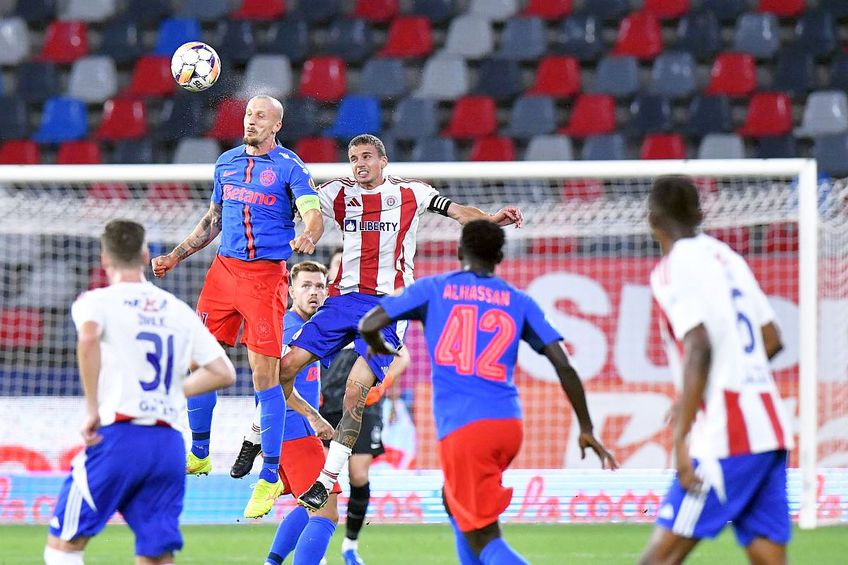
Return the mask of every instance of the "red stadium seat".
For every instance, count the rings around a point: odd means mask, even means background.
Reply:
[[[542,255],[552,255],[561,256],[573,253],[577,250],[578,244],[576,238],[558,237],[552,238],[532,239],[528,253]]]
[[[41,311],[34,308],[8,308],[0,311],[0,347],[36,347],[41,343],[44,331],[44,324]]]
[[[170,70],[170,58],[165,56],[151,55],[145,55],[138,59],[134,67],[131,82],[125,93],[131,96],[154,96],[158,97],[171,95],[175,91],[176,85]]]
[[[146,113],[143,101],[129,98],[110,99],[105,103],[102,121],[95,135],[96,139],[115,141],[113,140],[134,139],[144,137],[147,133]]]
[[[344,61],[340,57],[324,56],[317,56],[309,59],[304,63],[300,79],[298,94],[303,97],[312,98],[321,102],[338,102],[346,92],[346,69]]]
[[[52,21],[45,32],[45,40],[39,58],[44,60],[62,64],[70,63],[88,54],[87,25],[82,21]]]
[[[100,147],[94,141],[88,140],[64,141],[59,148],[57,158],[57,164],[101,164],[102,162]]]
[[[338,155],[336,141],[331,138],[326,138],[322,137],[318,138],[313,137],[311,138],[302,138],[297,141],[294,149],[296,154],[306,163],[332,163],[337,162]]]
[[[636,12],[625,17],[620,25],[616,42],[612,54],[622,56],[632,56],[645,60],[654,59],[663,49],[663,45],[660,24],[656,16],[647,12]]]
[[[241,19],[267,21],[275,20],[280,18],[285,14],[286,8],[285,0],[242,0],[241,7],[231,14],[231,18],[236,19]]]
[[[221,101],[216,110],[216,114],[213,121],[213,125],[207,133],[207,137],[224,141],[230,141],[242,138],[244,133],[244,128],[243,121],[245,113],[246,101],[239,99],[228,98]]]
[[[562,189],[562,198],[564,202],[583,201],[594,201],[603,199],[605,193],[603,183],[597,179],[571,179],[564,181]]]
[[[528,94],[558,97],[570,97],[579,93],[581,89],[581,76],[579,63],[575,57],[556,55],[543,57],[539,64],[534,83],[527,92]]]
[[[755,93],[749,103],[748,110],[744,124],[738,131],[739,134],[748,137],[759,137],[784,135],[792,132],[792,106],[791,99],[785,93],[767,92]]]
[[[686,155],[684,138],[681,135],[672,133],[658,133],[654,134],[648,134],[644,139],[640,151],[640,159],[646,160],[659,159],[684,159]]]
[[[615,102],[612,96],[597,94],[583,94],[577,98],[566,126],[560,129],[559,132],[574,137],[582,137],[612,133],[615,129],[616,124],[615,111]]]
[[[389,28],[385,46],[378,54],[383,57],[419,57],[428,56],[433,50],[433,41],[430,20],[422,16],[412,16],[406,17],[402,16],[394,20]]]
[[[446,137],[465,139],[483,137],[493,135],[497,128],[497,108],[493,98],[486,96],[468,96],[458,99],[451,113],[449,125],[442,133]]]
[[[147,199],[154,203],[159,203],[164,201],[166,204],[175,201],[188,201],[191,197],[191,193],[190,186],[185,183],[151,183],[148,187],[146,194]]]
[[[759,0],[757,11],[772,13],[779,17],[790,18],[800,15],[806,9],[805,0]]]
[[[353,16],[373,22],[380,23],[384,23],[392,20],[398,15],[399,9],[399,0],[357,0]]]
[[[725,243],[738,253],[744,255],[750,252],[750,230],[746,227],[733,227],[729,228],[721,228],[706,230],[707,234]]]
[[[93,199],[108,200],[128,200],[132,198],[132,194],[128,186],[123,183],[92,183],[88,188],[86,196]]]
[[[645,0],[643,10],[652,14],[661,19],[674,19],[679,18],[689,12],[690,8],[690,0]]]
[[[546,20],[558,20],[571,15],[573,8],[573,0],[529,0],[528,4],[523,13],[524,16],[535,17],[539,17]]]
[[[495,136],[491,137],[478,138],[474,143],[471,149],[470,156],[470,161],[515,161],[515,146],[512,138]]]
[[[39,164],[40,160],[40,151],[38,145],[33,140],[12,140],[4,142],[0,149],[0,164]]]
[[[765,238],[765,251],[768,253],[797,253],[799,249],[798,230],[798,225],[794,223],[769,224]]]
[[[755,90],[757,84],[755,59],[748,53],[733,53],[729,52],[720,54],[713,63],[710,72],[710,82],[707,88],[707,94],[720,94],[732,96],[746,96]]]

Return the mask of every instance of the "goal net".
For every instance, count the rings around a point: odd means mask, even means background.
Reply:
[[[696,177],[706,215],[705,229],[744,255],[776,310],[785,348],[772,362],[776,380],[793,422],[799,447],[790,456],[790,500],[794,517],[808,528],[823,520],[846,520],[848,500],[848,278],[848,191],[845,180],[817,180],[813,160],[746,161],[390,164],[388,175],[425,179],[451,199],[493,212],[506,203],[520,205],[527,220],[522,230],[507,229],[507,256],[498,273],[534,297],[563,335],[585,385],[596,433],[624,466],[619,473],[602,472],[593,454],[581,460],[572,411],[548,362],[523,345],[516,374],[525,416],[525,443],[505,481],[516,490],[506,521],[651,521],[671,476],[671,431],[665,419],[675,397],[647,278],[660,255],[646,224],[646,199],[653,177],[681,172]],[[78,431],[82,412],[70,305],[79,292],[108,284],[99,263],[99,236],[106,221],[120,216],[142,222],[148,231],[151,256],[166,253],[188,234],[208,207],[212,170],[209,166],[0,167],[0,504],[15,510],[0,514],[0,521],[45,522],[62,476],[81,447]],[[371,518],[376,521],[438,521],[442,519],[427,356],[420,327],[412,326],[406,339],[414,363],[400,381],[400,399],[383,433],[388,452],[373,465]],[[219,397],[212,428],[213,475],[190,480],[184,520],[199,523],[234,521],[249,496],[249,483],[227,476],[253,412],[252,384],[244,347],[230,351],[239,372],[238,383]],[[454,269],[459,226],[450,219],[426,213],[419,230],[415,269],[417,278]],[[156,283],[194,305],[217,246],[217,241]],[[329,222],[315,258],[326,262],[341,236]],[[350,174],[348,165],[311,165],[316,182]],[[281,499],[276,513],[285,513],[293,502]]]

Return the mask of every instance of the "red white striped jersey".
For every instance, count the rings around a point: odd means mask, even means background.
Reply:
[[[374,295],[389,294],[412,283],[419,217],[438,193],[433,187],[421,181],[388,176],[381,185],[372,189],[363,188],[351,178],[340,178],[324,183],[318,190],[322,213],[340,228],[343,240],[342,262],[338,274],[330,289],[330,295],[336,295],[357,292]]]
[[[713,459],[792,448],[793,442],[792,431],[769,366],[761,333],[762,326],[774,320],[775,314],[745,260],[722,242],[704,234],[678,240],[670,252],[651,272],[651,287],[665,319],[661,325],[671,368],[678,386],[682,391],[682,341],[687,332],[701,324],[706,328],[712,348],[710,369],[702,403],[689,437],[690,455],[700,459]]]

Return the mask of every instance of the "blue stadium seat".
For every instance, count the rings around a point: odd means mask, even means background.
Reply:
[[[29,136],[28,112],[26,103],[24,99],[18,96],[0,96],[0,140],[19,139],[23,139]]]
[[[60,95],[60,87],[59,72],[55,64],[51,62],[28,62],[19,66],[17,70],[17,92],[27,103],[41,103],[52,97]]]
[[[360,78],[360,86],[359,93],[364,95],[375,96],[383,100],[400,99],[408,92],[407,86],[406,71],[402,60],[393,58],[372,58],[364,65]]]
[[[430,137],[419,139],[413,148],[411,155],[411,160],[417,162],[451,162],[457,160],[456,146],[454,140],[440,137]]]
[[[202,98],[195,96],[191,93],[186,93],[165,101],[157,124],[152,133],[156,140],[168,142],[175,141],[184,137],[200,137],[207,129],[204,118],[207,113],[204,106]]]
[[[311,25],[324,24],[340,15],[340,0],[308,0],[308,2],[298,2],[298,9],[297,13],[302,17]]]
[[[390,135],[399,141],[406,141],[435,136],[439,129],[439,123],[436,104],[435,100],[410,97],[400,100],[392,113],[392,125],[390,131]]]
[[[88,122],[85,103],[80,100],[67,97],[53,97],[46,101],[43,109],[40,126],[32,138],[39,143],[58,143],[64,141],[85,138],[88,132]]]
[[[414,0],[411,13],[415,15],[426,16],[434,24],[442,24],[446,22],[456,14],[456,0]]]
[[[133,63],[143,54],[142,34],[134,20],[119,18],[107,23],[101,35],[101,42],[98,54],[111,56],[118,65]]]
[[[833,58],[830,70],[830,88],[837,89],[848,90],[848,53],[842,52]]]
[[[216,50],[226,65],[233,64],[244,65],[257,51],[255,36],[252,23],[246,20],[234,20],[224,19],[218,24],[217,33]]]
[[[592,86],[588,92],[611,95],[617,98],[630,97],[639,91],[639,70],[638,63],[635,57],[625,56],[607,56],[599,61]]]
[[[522,92],[523,88],[519,63],[516,61],[491,58],[482,61],[478,71],[478,81],[475,93],[489,96],[501,100],[510,99]]]
[[[724,133],[733,131],[731,107],[729,99],[724,96],[695,96],[689,104],[688,115],[686,122],[686,133],[693,136],[698,137],[713,133]]]
[[[815,62],[812,54],[796,45],[793,45],[780,50],[777,55],[771,90],[787,92],[795,96],[801,96],[816,88],[816,73]]]
[[[795,27],[796,45],[818,58],[828,57],[836,48],[838,42],[835,22],[831,13],[821,10],[808,10],[798,20]]]
[[[281,54],[287,56],[292,63],[298,64],[303,62],[310,54],[309,41],[309,31],[307,22],[304,18],[292,15],[278,21],[273,22],[268,31],[263,49],[265,53]]]
[[[116,142],[113,151],[111,161],[114,164],[150,164],[155,163],[153,142],[148,138],[134,140],[124,140]]]
[[[356,95],[348,95],[341,99],[334,123],[329,129],[325,130],[324,135],[346,140],[362,133],[380,134],[382,127],[380,105],[379,100],[375,97]]]
[[[818,3],[819,8],[832,14],[835,19],[840,20],[848,19],[848,4],[843,0],[819,0]]]
[[[636,97],[630,105],[630,114],[629,129],[633,134],[641,136],[646,134],[671,131],[673,125],[670,99],[666,97],[653,94],[643,94]]]
[[[125,10],[122,14],[122,18],[134,22],[138,25],[143,26],[157,25],[164,19],[172,15],[172,8],[170,0],[128,0]],[[199,34],[195,39],[200,39]]]
[[[626,145],[624,137],[620,134],[609,134],[607,135],[596,135],[587,137],[584,142],[582,153],[582,160],[621,160],[626,159]]]
[[[202,39],[202,31],[198,20],[190,18],[170,18],[165,20],[159,25],[156,44],[152,54],[167,56],[170,57],[177,48],[184,43],[191,41],[197,41]]]
[[[592,0],[584,2],[583,12],[596,17],[601,20],[618,20],[622,18],[630,12],[631,8],[629,0]]]
[[[699,60],[709,60],[721,49],[722,44],[720,27],[718,20],[713,12],[704,10],[690,13],[682,17],[678,23],[676,35],[677,35],[676,48],[690,53]]]
[[[590,15],[578,14],[570,17],[563,22],[559,30],[557,42],[558,52],[572,55],[581,61],[593,61],[597,59],[603,49],[602,34],[602,29],[598,19]]]
[[[746,13],[737,21],[734,32],[733,49],[738,52],[748,53],[759,59],[770,59],[780,47],[780,29],[777,17],[770,13]]]
[[[338,56],[350,63],[359,63],[366,59],[374,50],[373,30],[365,19],[338,19],[331,24],[328,31],[328,36],[326,49],[327,53]]]
[[[693,56],[688,52],[665,51],[655,59],[652,70],[652,92],[676,99],[689,97],[697,89],[697,85],[695,73],[696,67]]]
[[[797,141],[793,135],[786,135],[784,136],[768,136],[757,139],[756,157],[761,159],[776,158],[798,158]]]
[[[736,0],[702,0],[701,7],[702,9],[710,11],[715,14],[719,21],[723,23],[733,23],[747,8],[747,2]]]
[[[316,100],[311,98],[291,97],[284,102],[284,110],[283,125],[277,136],[285,142],[292,142],[300,138],[317,136],[320,132],[319,106]]]
[[[556,128],[556,108],[553,98],[544,96],[521,96],[514,102],[510,115],[509,124],[503,133],[508,136],[520,139],[527,139],[537,135],[552,134]]]
[[[818,162],[821,171],[826,173],[834,177],[843,177],[848,176],[848,134],[844,133],[824,136],[817,138],[813,148],[812,155]]]
[[[18,0],[14,14],[24,19],[27,23],[41,26],[55,19],[57,10],[57,0]]]
[[[496,54],[498,58],[522,61],[536,61],[546,53],[547,49],[546,28],[542,19],[533,17],[516,17],[507,21],[500,37],[500,46]]]

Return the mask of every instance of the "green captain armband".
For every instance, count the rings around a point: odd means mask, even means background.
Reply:
[[[315,209],[320,211],[320,201],[318,195],[305,195],[296,199],[295,204],[302,218],[307,211]]]

